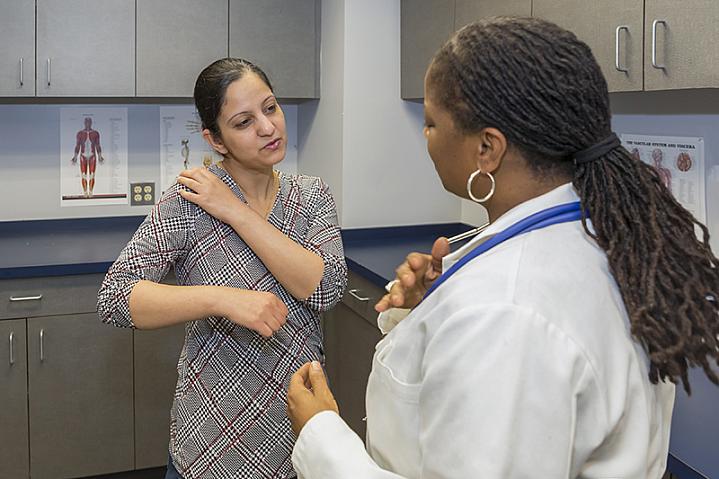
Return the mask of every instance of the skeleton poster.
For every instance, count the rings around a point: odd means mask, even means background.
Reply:
[[[194,106],[187,105],[183,106],[160,106],[160,134],[161,190],[164,191],[176,182],[176,178],[182,170],[203,166],[208,166],[221,160],[223,158],[211,148],[202,137],[201,121]]]
[[[60,161],[61,207],[128,204],[128,157],[127,108],[72,107],[60,109]]]
[[[699,222],[706,224],[705,183],[704,145],[703,138],[636,135],[626,135],[621,135],[622,144],[632,155],[655,168],[665,186],[672,192],[674,196],[686,209],[690,211]]]

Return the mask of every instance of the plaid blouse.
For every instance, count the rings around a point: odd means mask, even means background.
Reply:
[[[219,285],[274,293],[285,303],[289,311],[286,324],[269,339],[222,317],[211,317],[186,323],[185,342],[178,361],[178,379],[171,411],[170,454],[178,470],[186,479],[207,478],[280,478],[295,477],[290,458],[294,439],[286,413],[286,392],[290,377],[304,362],[323,359],[322,340],[319,313],[329,309],[339,301],[346,285],[346,268],[335,204],[327,185],[318,178],[300,175],[291,176],[280,173],[280,189],[268,219],[270,223],[304,248],[321,256],[324,262],[324,274],[315,292],[305,301],[294,298],[266,268],[261,260],[230,227],[179,195],[180,185],[176,184],[164,194],[108,271],[98,295],[98,312],[102,321],[121,327],[135,327],[129,311],[129,296],[135,284],[141,279],[159,282],[174,265],[178,285]],[[219,177],[245,202],[241,191],[228,173],[214,165],[209,169]]]

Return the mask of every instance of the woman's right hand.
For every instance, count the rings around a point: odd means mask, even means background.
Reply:
[[[380,313],[392,308],[414,308],[421,300],[427,291],[442,272],[442,258],[450,252],[449,241],[444,237],[440,237],[434,243],[430,254],[426,254],[415,252],[409,254],[406,259],[396,270],[396,278],[389,293],[382,297],[375,306],[375,310]]]
[[[255,331],[268,339],[285,324],[288,313],[287,306],[275,295],[269,292],[257,291],[226,287],[222,287],[218,307],[220,315],[239,325]]]

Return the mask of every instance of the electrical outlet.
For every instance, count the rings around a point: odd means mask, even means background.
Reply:
[[[144,183],[130,183],[130,202],[131,206],[154,205],[155,201],[155,182],[146,182]]]

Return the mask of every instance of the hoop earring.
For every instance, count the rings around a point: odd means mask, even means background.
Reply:
[[[472,192],[472,184],[477,175],[481,173],[481,169],[478,169],[470,175],[467,181],[467,191],[470,198],[475,202],[480,203],[484,203],[492,197],[495,192],[496,183],[494,178],[491,173],[485,173],[489,178],[491,182],[491,188],[488,194],[482,198],[476,198]]]

